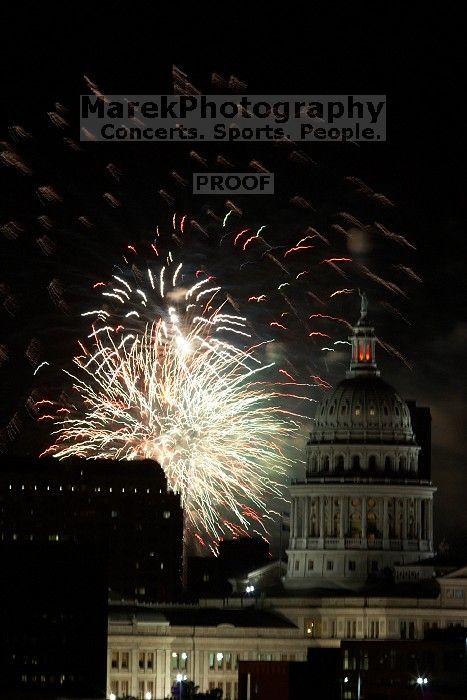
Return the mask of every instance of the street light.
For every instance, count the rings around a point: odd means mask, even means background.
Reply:
[[[109,696],[109,700],[116,700],[116,696],[112,691]]]
[[[249,585],[245,587],[247,588],[245,589],[247,594],[252,593],[254,592],[255,588],[253,585]]]
[[[416,681],[418,685],[422,686],[423,685],[427,685],[428,683],[428,679],[425,677],[418,676],[417,681]]]
[[[145,694],[145,700],[152,700],[152,693],[149,691],[148,690]]]
[[[180,673],[179,672],[176,676],[176,680],[179,685],[179,700],[181,700],[182,696],[182,685],[183,675]]]

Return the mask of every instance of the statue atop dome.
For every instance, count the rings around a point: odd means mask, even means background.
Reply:
[[[361,292],[359,289],[358,291],[361,301],[360,316],[359,323],[365,320],[367,315],[368,307],[368,298],[365,292]]]

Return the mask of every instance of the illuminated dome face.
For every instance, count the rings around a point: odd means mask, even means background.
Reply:
[[[321,440],[342,439],[346,436],[350,440],[361,439],[389,443],[400,443],[415,442],[408,407],[392,387],[374,374],[364,376],[356,376],[343,380],[325,399],[318,408],[315,419],[312,441]]]

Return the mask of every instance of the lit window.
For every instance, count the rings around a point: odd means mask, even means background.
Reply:
[[[129,652],[122,652],[121,655],[121,669],[123,669],[128,670],[129,666]]]
[[[358,416],[361,414],[361,410],[360,406],[357,406],[355,409],[355,415]]]
[[[171,515],[170,511],[164,511],[163,514],[163,518],[165,519],[169,519]]]

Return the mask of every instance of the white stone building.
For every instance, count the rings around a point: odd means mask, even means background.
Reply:
[[[140,699],[162,700],[170,695],[171,689],[179,673],[199,685],[201,691],[221,687],[225,698],[237,699],[237,664],[239,660],[306,660],[309,648],[339,646],[342,639],[422,639],[429,628],[467,627],[467,567],[431,579],[438,590],[430,597],[419,597],[416,587],[412,595],[400,596],[311,596],[295,597],[289,593],[281,596],[242,599],[252,617],[248,618],[239,598],[200,601],[198,606],[143,606],[130,610],[124,606],[112,610],[109,617],[107,697],[132,695]]]
[[[203,692],[213,688],[222,688],[224,700],[237,698],[238,660],[306,660],[308,640],[292,622],[271,610],[258,610],[253,599],[243,601],[245,607],[239,607],[238,597],[230,607],[223,601],[206,601],[204,605],[190,606],[146,606],[113,608],[109,616],[107,696],[163,699],[170,696],[172,688],[180,677],[193,681]]]
[[[360,589],[366,585],[369,578],[376,578],[393,569],[396,564],[415,562],[433,555],[433,494],[436,490],[428,480],[420,478],[418,467],[419,447],[412,429],[409,409],[394,389],[380,378],[376,363],[374,329],[366,319],[366,307],[362,306],[361,316],[350,339],[352,347],[350,368],[345,377],[319,406],[307,446],[306,479],[291,484],[291,532],[288,550],[288,570],[284,580],[285,588],[292,589],[331,588]]]

